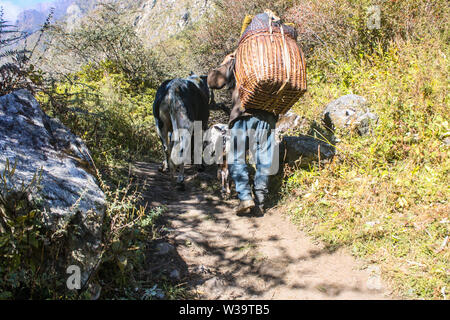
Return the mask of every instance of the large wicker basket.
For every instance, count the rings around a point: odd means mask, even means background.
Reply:
[[[271,34],[268,30],[258,30],[246,33],[240,41],[236,54],[235,74],[242,106],[246,109],[256,109],[265,110],[277,114],[284,114],[296,103],[306,90],[306,68],[304,54],[290,34],[282,33],[280,28],[274,27]]]

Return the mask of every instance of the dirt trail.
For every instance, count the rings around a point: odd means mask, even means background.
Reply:
[[[146,180],[147,188],[144,195],[149,206],[167,206],[165,217],[169,227],[168,240],[175,248],[178,262],[176,266],[181,282],[187,282],[192,291],[201,299],[385,299],[389,298],[381,282],[377,266],[364,266],[342,248],[332,252],[320,244],[314,242],[294,225],[276,208],[269,210],[264,217],[238,217],[232,212],[238,200],[222,200],[218,192],[219,188],[215,178],[214,168],[209,168],[206,172],[198,173],[191,167],[187,171],[186,192],[176,192],[168,175],[158,172],[156,163],[136,163],[132,171],[141,181]]]

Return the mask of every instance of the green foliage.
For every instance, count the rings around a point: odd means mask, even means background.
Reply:
[[[113,298],[140,299],[149,285],[147,281],[152,281],[152,287],[156,281],[138,273],[145,269],[145,251],[148,251],[156,232],[155,223],[162,209],[147,209],[140,206],[141,196],[138,190],[130,190],[127,162],[159,157],[159,151],[152,113],[152,107],[155,91],[155,77],[157,68],[152,65],[151,55],[146,51],[130,26],[122,23],[117,12],[105,7],[97,12],[102,20],[90,21],[68,34],[60,33],[61,39],[67,50],[60,50],[61,55],[72,54],[78,57],[89,57],[76,72],[67,73],[57,80],[50,74],[44,74],[45,83],[36,95],[44,111],[51,116],[59,118],[75,134],[81,137],[90,149],[94,162],[99,169],[97,175],[107,199],[107,206],[103,229],[102,253],[98,266],[98,271],[93,280],[102,285],[102,297]],[[84,293],[72,293],[63,286],[52,287],[47,282],[43,287],[47,289],[49,295],[22,296],[26,298],[87,298]],[[44,274],[53,279],[60,277],[64,270],[46,269]],[[27,290],[35,284],[34,280],[22,285]],[[28,271],[33,265],[29,263],[24,263],[22,269]],[[4,298],[18,297],[16,292],[9,291],[11,295]],[[51,34],[58,40],[55,26]],[[137,286],[143,287],[139,293],[133,289]],[[119,187],[123,182],[127,183],[127,188]],[[11,272],[16,273],[15,267],[10,266]],[[24,253],[18,252],[18,258],[22,257]],[[135,281],[145,281],[141,286]],[[43,241],[49,240],[43,236]],[[47,253],[43,258],[48,259]]]
[[[65,57],[70,65],[76,60],[76,71],[69,72],[55,79],[50,76],[47,86],[43,88],[38,97],[44,110],[51,116],[58,118],[76,134],[84,140],[91,151],[94,161],[103,173],[114,180],[118,180],[121,174],[115,174],[117,167],[124,166],[126,162],[159,157],[158,139],[154,127],[154,119],[152,115],[152,105],[156,87],[161,80],[162,73],[152,52],[144,47],[131,25],[123,19],[124,11],[114,4],[101,4],[76,28],[68,31],[61,26],[53,25],[50,32],[51,40],[49,45],[58,59]]]
[[[449,149],[443,140],[449,133],[448,56],[448,33],[449,7],[446,1],[432,0],[377,1],[351,0],[260,1],[216,0],[213,11],[194,25],[151,50],[145,49],[130,23],[126,22],[126,12],[114,5],[102,5],[76,29],[70,31],[54,25],[50,45],[56,58],[66,58],[61,64],[77,67],[54,80],[32,68],[24,71],[28,82],[39,83],[45,78],[50,85],[40,86],[39,100],[47,113],[58,118],[86,142],[107,183],[101,183],[107,195],[108,205],[104,226],[103,253],[95,280],[103,284],[103,298],[154,299],[162,288],[170,299],[183,296],[183,290],[150,276],[145,269],[153,239],[159,236],[154,224],[163,209],[144,210],[139,204],[139,193],[130,189],[126,162],[160,157],[152,110],[156,86],[168,75],[175,77],[186,76],[191,69],[201,74],[218,65],[227,54],[236,50],[244,15],[260,13],[269,7],[286,21],[295,23],[299,34],[299,43],[307,56],[308,76],[308,92],[292,109],[314,123],[319,123],[323,105],[342,95],[352,93],[365,96],[380,119],[372,135],[363,138],[353,134],[342,136],[334,162],[324,167],[313,166],[308,170],[292,170],[283,188],[289,199],[287,206],[294,220],[314,235],[333,246],[349,246],[354,254],[381,265],[385,278],[392,286],[396,294],[414,298],[442,298],[450,289],[448,236],[449,188]],[[1,233],[0,238],[1,254],[8,258],[1,261],[2,297],[61,297],[65,294],[51,288],[45,293],[40,279],[44,274],[51,278],[55,273],[44,273],[39,267],[42,260],[29,261],[42,247],[44,231],[37,221],[41,211],[27,203],[23,193],[0,192]],[[380,28],[368,28],[368,7],[378,5],[381,10]],[[5,75],[0,86],[0,94],[19,87],[12,76]],[[0,46],[5,45],[4,31],[9,27],[0,18]],[[128,187],[120,188],[117,183],[126,181]],[[13,58],[12,54],[5,52],[2,57]],[[30,268],[20,267],[24,261]]]
[[[448,222],[449,202],[449,150],[443,139],[449,130],[448,61],[448,45],[440,40],[440,33],[424,39],[395,40],[386,49],[380,48],[363,56],[348,56],[334,55],[334,64],[310,64],[308,69],[309,81],[309,92],[293,107],[296,112],[319,122],[322,109],[325,104],[341,95],[351,93],[363,95],[370,101],[372,110],[380,116],[379,122],[372,135],[365,137],[354,135],[340,136],[341,140],[337,145],[338,154],[332,163],[320,169],[300,170],[289,176],[284,191],[296,199],[289,206],[293,219],[321,239],[334,246],[349,246],[353,253],[381,265],[385,279],[391,284],[395,294],[412,298],[441,299],[447,294],[450,283],[448,276],[450,253],[446,239],[450,232]]]
[[[7,159],[4,171],[0,175],[0,254],[1,258],[0,263],[0,299],[41,299],[66,297],[70,299],[71,293],[65,290],[65,284],[59,276],[63,271],[57,263],[57,257],[65,255],[65,239],[64,232],[53,233],[46,225],[42,206],[37,198],[30,200],[30,194],[38,195],[40,187],[40,177],[37,173],[30,183],[25,185],[14,178],[16,165],[11,167]]]
[[[75,133],[83,139],[91,151],[94,160],[101,170],[114,167],[128,161],[142,160],[159,157],[158,140],[157,135],[154,129],[154,119],[152,115],[152,106],[155,90],[150,88],[137,90],[127,80],[126,76],[117,69],[115,64],[110,61],[103,61],[99,65],[91,64],[86,65],[78,72],[67,76],[65,81],[55,83],[53,88],[39,96],[43,109],[52,116],[57,117]]]
[[[77,57],[88,57],[76,72],[68,73],[56,80],[52,75],[36,71],[31,64],[26,65],[34,72],[27,72],[27,81],[36,81],[37,97],[46,113],[59,119],[85,141],[91,151],[95,163],[102,173],[97,172],[107,199],[107,208],[103,229],[102,254],[98,266],[98,272],[94,280],[103,285],[102,297],[136,299],[155,297],[150,289],[158,283],[171,299],[181,294],[183,288],[175,288],[170,284],[151,278],[144,272],[147,253],[156,234],[155,223],[164,210],[160,208],[147,209],[140,206],[141,197],[138,190],[130,191],[130,184],[123,189],[119,183],[129,183],[129,171],[124,169],[127,162],[159,157],[158,139],[154,127],[152,108],[156,85],[159,81],[160,74],[150,52],[145,50],[130,25],[123,24],[116,9],[105,5],[98,13],[101,20],[91,20],[69,34],[59,33],[66,49],[59,54],[73,54]],[[0,266],[0,277],[1,299],[36,299],[87,298],[86,294],[67,290],[64,281],[65,270],[56,264],[65,255],[66,229],[54,233],[47,230],[42,222],[44,217],[38,203],[27,203],[31,186],[20,189],[16,192],[4,189],[0,193],[1,230],[0,239],[2,259]],[[8,168],[2,180],[9,179],[14,175],[14,168],[9,173]],[[11,85],[8,92],[24,86]],[[55,26],[51,35],[58,37]],[[9,181],[3,185],[10,187]]]
[[[111,204],[108,208],[105,220],[103,234],[104,253],[97,274],[97,278],[103,289],[102,298],[141,299],[145,296],[145,291],[158,280],[148,274],[147,269],[148,254],[151,249],[153,240],[157,238],[158,234],[155,223],[164,211],[161,207],[154,208],[150,210],[137,206],[138,193],[130,193],[125,189],[106,192],[111,198]]]
[[[25,185],[15,178],[15,167],[6,161],[5,171],[0,174],[0,256],[0,299],[79,299],[90,298],[88,293],[68,290],[65,283],[66,277],[65,267],[68,256],[68,231],[71,227],[71,221],[57,230],[52,231],[46,224],[43,203],[39,198],[40,177],[37,173],[30,183]],[[103,228],[102,250],[95,275],[91,280],[102,285],[102,298],[144,299],[147,292],[154,283],[160,283],[163,289],[168,295],[175,294],[172,298],[179,297],[183,292],[182,288],[176,288],[146,274],[146,254],[151,250],[152,242],[158,235],[156,223],[165,210],[160,207],[147,209],[139,205],[141,198],[139,190],[130,190],[131,184],[124,188],[107,186],[99,176],[107,201],[107,205]],[[157,292],[162,292],[160,288]]]
[[[418,40],[431,35],[443,40],[446,35],[446,20],[448,20],[449,8],[447,4],[438,0],[431,0],[376,1],[362,0],[356,1],[312,0],[300,1],[283,15],[285,19],[296,24],[299,32],[299,43],[305,51],[309,63],[322,63],[321,67],[325,64],[335,63],[335,56],[339,55],[343,57],[356,56],[364,57],[373,53],[387,50],[392,41],[411,39]],[[376,5],[380,10],[380,21],[379,28],[369,28],[368,24],[373,15],[370,10]]]

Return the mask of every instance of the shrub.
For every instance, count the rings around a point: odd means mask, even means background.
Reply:
[[[85,291],[68,290],[66,286],[66,262],[68,258],[68,234],[75,221],[69,221],[58,229],[51,231],[45,220],[42,202],[38,197],[41,183],[38,172],[29,184],[24,185],[14,177],[15,165],[11,166],[7,160],[4,171],[0,175],[0,256],[0,300],[7,299],[89,299],[92,293]],[[146,209],[138,204],[142,198],[138,189],[131,190],[131,182],[125,187],[109,187],[98,177],[106,196],[107,204],[103,227],[102,249],[95,273],[90,282],[102,284],[102,297],[136,299],[143,297],[145,293],[159,279],[149,278],[145,270],[145,255],[157,235],[156,221],[163,212],[163,208]],[[32,193],[35,200],[29,200]],[[134,290],[138,285],[141,291]]]
[[[152,115],[152,106],[155,90],[151,88],[136,90],[123,73],[118,73],[115,64],[109,61],[104,61],[99,64],[87,64],[78,72],[67,76],[65,81],[55,82],[52,88],[42,92],[39,96],[43,109],[52,116],[57,117],[75,133],[83,139],[89,148],[96,163],[102,170],[111,167],[111,174],[117,165],[127,162],[159,157],[158,138],[154,126],[154,119]]]
[[[30,200],[30,194],[39,195],[40,183],[39,173],[37,173],[29,184],[25,185],[15,179],[15,165],[11,167],[7,160],[4,171],[0,175],[0,254],[2,258],[0,262],[0,299],[51,299],[60,298],[62,294],[67,298],[74,295],[65,290],[65,283],[63,277],[64,271],[58,263],[60,258],[66,256],[66,238],[64,228],[55,233],[46,225],[42,206],[39,200]]]
[[[316,65],[309,66],[309,91],[294,107],[295,111],[319,122],[323,106],[331,100],[348,93],[364,95],[371,103],[371,109],[379,115],[379,122],[372,135],[365,137],[343,136],[337,146],[338,154],[332,163],[320,169],[298,170],[289,176],[284,190],[296,199],[289,207],[293,217],[314,235],[334,246],[349,246],[354,254],[381,265],[384,276],[397,295],[412,298],[443,299],[449,286],[448,271],[449,251],[445,240],[450,232],[446,218],[449,207],[448,176],[448,147],[442,142],[448,130],[448,90],[446,86],[448,58],[441,53],[447,51],[446,46],[437,35],[431,39],[419,41],[413,39],[393,41],[387,49],[361,58],[353,56],[336,56],[337,63],[320,70]]]
[[[285,13],[285,19],[296,23],[299,33],[299,40],[309,59],[328,61],[332,62],[336,55],[345,55],[364,56],[379,52],[380,47],[384,52],[392,41],[411,39],[418,40],[426,36],[435,35],[440,37],[445,30],[446,20],[449,14],[447,5],[441,1],[422,0],[418,1],[413,0],[397,1],[340,1],[330,0],[324,1],[312,0],[299,1]],[[380,8],[380,28],[368,28],[370,10],[369,8],[376,5]]]

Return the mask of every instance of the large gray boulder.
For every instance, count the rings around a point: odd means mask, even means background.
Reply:
[[[327,143],[324,135],[322,139],[316,138],[311,135],[303,135],[298,132],[311,131],[315,123],[310,123],[304,118],[292,112],[289,112],[283,115],[280,115],[276,124],[275,133],[277,143],[279,143],[280,159],[282,163],[295,164],[303,167],[308,166],[311,162],[316,161],[329,159],[333,157],[335,153],[335,149],[332,145],[334,141]]]
[[[280,152],[282,157],[283,163],[292,164],[296,164],[301,167],[307,166],[315,161],[323,161],[331,159],[335,154],[335,148],[326,142],[313,137],[301,135],[299,136],[287,136],[283,137],[282,143],[280,148]]]
[[[284,173],[284,167],[286,164],[291,167],[307,167],[314,162],[318,162],[323,163],[329,161],[335,156],[335,147],[323,141],[313,137],[302,135],[297,136],[285,136],[281,138],[281,142],[279,144],[279,156],[280,164],[278,173],[269,177],[269,193],[276,196],[280,190],[282,184]]]
[[[38,200],[43,209],[47,226],[54,231],[58,231],[64,226],[69,226],[65,232],[68,232],[68,252],[65,269],[72,264],[77,266],[82,270],[81,279],[83,285],[97,264],[101,248],[101,227],[105,210],[105,197],[98,185],[92,169],[93,167],[88,149],[83,142],[56,119],[48,117],[41,109],[32,94],[25,90],[20,90],[10,94],[0,97],[0,173],[4,172],[7,160],[12,166],[16,163],[16,169],[12,179],[8,182],[13,189],[22,183],[29,184],[37,173],[41,174],[40,190],[30,195],[31,200]]]
[[[370,111],[368,107],[369,103],[364,97],[352,94],[341,96],[341,97],[329,103],[325,108],[323,115],[323,121],[325,126],[331,130],[342,129],[347,129],[354,130],[361,135],[369,134],[373,123],[378,122],[378,116]]]

